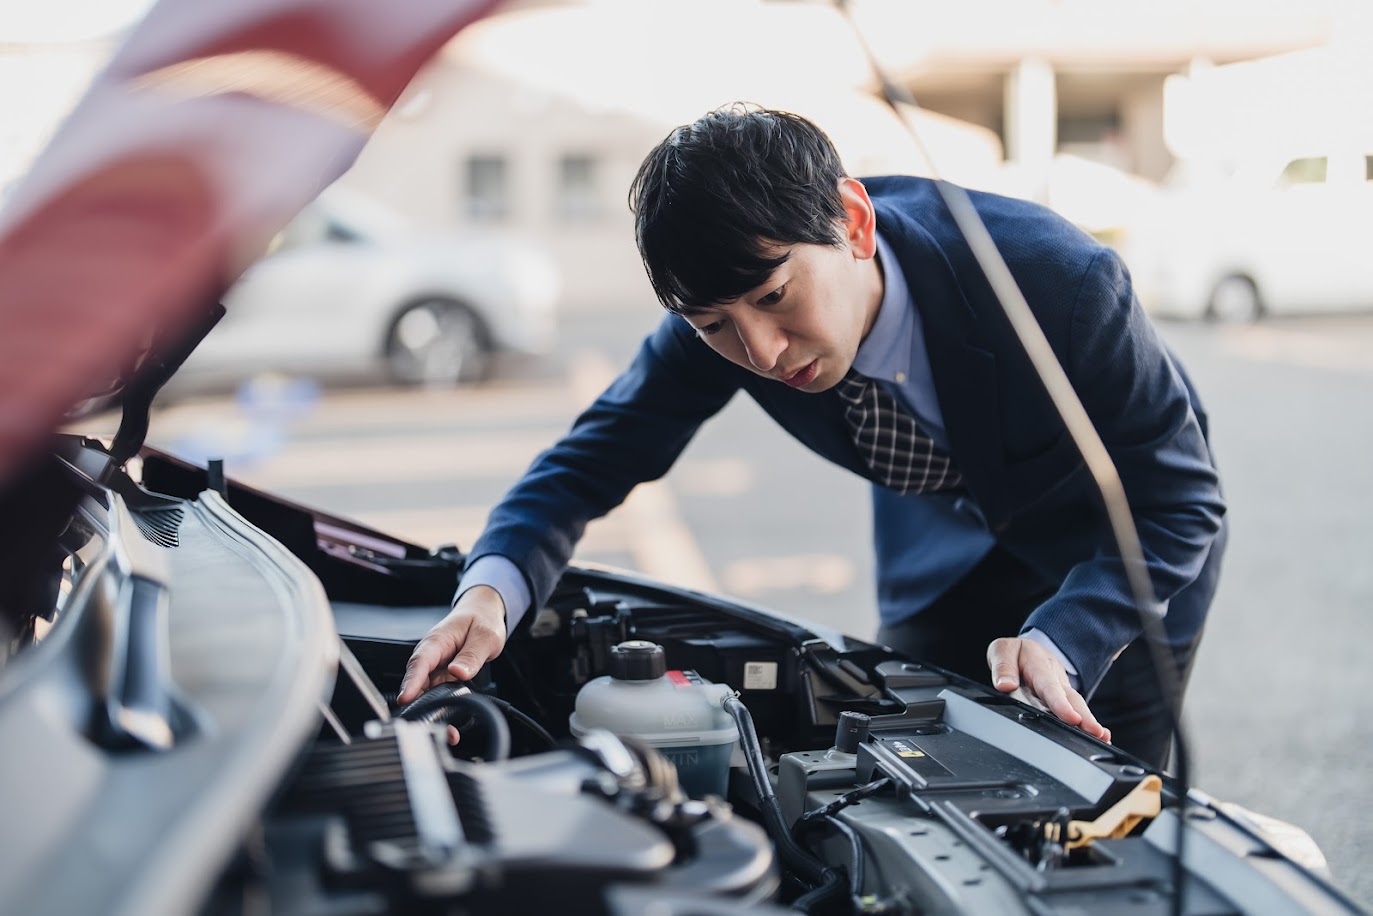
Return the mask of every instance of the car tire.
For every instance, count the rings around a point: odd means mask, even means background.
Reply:
[[[483,381],[491,367],[489,335],[480,317],[464,304],[450,299],[434,298],[412,303],[399,312],[389,328],[385,345],[386,368],[390,377],[397,384],[439,387]]]
[[[1256,285],[1251,278],[1241,275],[1230,275],[1220,280],[1213,289],[1207,305],[1206,318],[1211,321],[1225,323],[1251,323],[1262,317],[1264,311],[1262,301]]]

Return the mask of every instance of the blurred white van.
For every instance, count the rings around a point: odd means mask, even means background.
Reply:
[[[1373,146],[1303,149],[1291,145],[1285,154],[1260,155],[1232,165],[1183,163],[1175,176],[1139,212],[1120,244],[1142,303],[1152,313],[1167,317],[1241,321],[1263,316],[1373,309]]]

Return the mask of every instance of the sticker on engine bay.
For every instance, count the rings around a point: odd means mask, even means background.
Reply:
[[[948,777],[954,774],[920,747],[907,739],[882,737],[876,740],[893,752],[907,766],[926,780],[937,777]]]
[[[773,690],[777,688],[778,662],[746,662],[744,667],[743,690]]]

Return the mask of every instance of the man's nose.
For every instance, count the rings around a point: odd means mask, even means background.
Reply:
[[[780,355],[785,350],[785,334],[769,320],[755,320],[735,321],[739,337],[751,365],[761,372],[769,372],[774,368]]]

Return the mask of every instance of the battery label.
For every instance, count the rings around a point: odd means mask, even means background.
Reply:
[[[927,756],[924,751],[901,740],[893,740],[889,743],[897,752],[900,757],[923,757]]]
[[[953,777],[952,773],[921,747],[908,739],[900,738],[879,738],[878,742],[885,746],[903,763],[926,781],[940,777]]]

